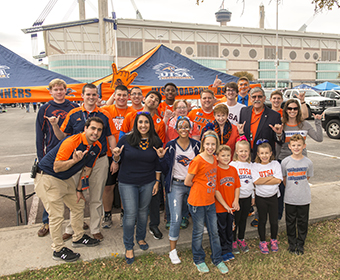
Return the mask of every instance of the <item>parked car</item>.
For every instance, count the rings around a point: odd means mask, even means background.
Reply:
[[[321,114],[327,108],[336,106],[336,101],[332,99],[325,97],[320,96],[316,91],[309,89],[287,89],[284,93],[284,99],[283,104],[289,99],[293,98],[297,98],[299,92],[305,92],[305,98],[306,104],[308,108],[308,115],[310,119],[312,113],[317,114]]]
[[[333,108],[329,108],[324,111],[324,114],[322,120],[322,126],[325,130],[329,138],[336,139],[340,139],[340,107],[335,107]]]
[[[333,90],[329,90],[327,91],[322,91],[320,94],[321,96],[333,99],[335,100],[337,105],[340,105],[340,95],[339,91]]]

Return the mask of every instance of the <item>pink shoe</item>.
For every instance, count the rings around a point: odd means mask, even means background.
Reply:
[[[265,254],[269,254],[269,250],[267,244],[267,242],[266,241],[262,241],[259,243],[259,247],[261,251],[261,253]]]
[[[273,252],[277,252],[279,248],[278,247],[278,243],[276,239],[271,239],[271,249]]]

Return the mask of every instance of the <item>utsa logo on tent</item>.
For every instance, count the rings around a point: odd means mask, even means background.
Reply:
[[[11,68],[5,65],[0,65],[0,78],[9,78],[9,74],[5,71],[8,69],[9,69]]]
[[[190,70],[185,68],[179,68],[176,66],[170,63],[166,62],[167,63],[160,63],[154,66],[153,69],[158,76],[159,81],[160,80],[169,79],[177,79],[194,80],[193,76],[189,74]]]

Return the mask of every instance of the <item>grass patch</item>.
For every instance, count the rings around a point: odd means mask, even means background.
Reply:
[[[306,279],[340,279],[340,219],[318,222],[310,226],[305,247],[305,254],[301,256],[289,254],[287,250],[288,246],[287,237],[285,232],[278,234],[279,252],[262,255],[258,248],[258,239],[248,240],[249,252],[244,254],[236,255],[236,259],[228,263],[229,273],[223,277],[210,261],[210,249],[206,248],[206,262],[210,269],[210,273],[201,275],[193,264],[191,250],[184,250],[179,252],[179,256],[183,262],[179,265],[172,265],[167,254],[159,255],[152,253],[138,257],[132,265],[127,265],[124,259],[116,257],[95,260],[91,262],[79,261],[71,264],[67,263],[45,269],[33,270],[7,276],[0,277],[1,280],[8,279],[86,279],[90,280],[95,279],[198,279]]]

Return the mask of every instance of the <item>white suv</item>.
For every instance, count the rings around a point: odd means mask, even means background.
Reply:
[[[328,98],[320,96],[316,91],[309,89],[287,89],[284,93],[283,98],[284,96],[284,102],[288,100],[288,99],[297,98],[299,92],[305,92],[305,99],[308,110],[309,117],[311,117],[311,113],[320,114],[327,108],[336,106],[336,101],[329,98]]]

